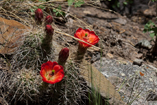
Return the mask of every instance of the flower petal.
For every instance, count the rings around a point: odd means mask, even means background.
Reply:
[[[64,74],[63,67],[57,64],[59,63],[55,62],[53,62],[49,61],[47,62],[43,64],[42,63],[40,74],[42,76],[42,80],[45,82],[53,84],[57,82],[61,81],[64,76]],[[53,75],[52,73],[52,69],[53,70],[55,71]]]
[[[59,70],[61,71],[58,71],[55,75],[50,78],[50,80],[44,79],[42,80],[45,82],[52,84],[54,84],[61,81],[63,79],[64,75],[64,71],[63,70]]]
[[[91,47],[91,45],[88,45],[90,44],[95,45],[97,42],[98,44],[99,39],[97,35],[95,35],[94,31],[91,31],[87,29],[83,30],[82,28],[79,28],[74,35],[74,37],[78,38],[88,43],[89,43],[89,44],[87,44],[83,42],[79,41],[79,44],[83,46],[84,47]],[[87,35],[87,36],[86,37],[86,35]]]
[[[98,43],[99,39],[98,36],[91,34],[90,33],[89,42],[90,43],[93,45],[96,45],[94,44]]]
[[[53,68],[54,71],[55,69],[55,73],[61,70],[62,68],[63,67],[59,65],[55,65]]]
[[[80,32],[84,29],[80,28],[75,32],[78,33],[76,32]]]
[[[41,69],[45,68],[43,69],[47,70],[52,70],[55,65],[59,65],[58,64],[57,62],[53,62],[49,61],[41,65]]]

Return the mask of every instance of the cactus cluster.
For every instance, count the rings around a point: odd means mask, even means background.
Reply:
[[[52,53],[51,53],[54,30],[52,26],[51,25],[53,21],[53,20],[52,16],[48,15],[49,16],[46,16],[44,24],[45,28],[44,33],[47,34],[43,36],[43,33],[38,34],[34,34],[26,37],[23,45],[18,49],[17,53],[13,56],[13,60],[11,61],[12,67],[11,69],[15,70],[14,73],[11,78],[9,78],[10,83],[6,84],[7,89],[9,90],[6,96],[6,99],[15,104],[28,104],[28,103],[41,105],[39,104],[52,104],[56,105],[56,99],[58,104],[62,104],[73,105],[80,103],[82,103],[81,100],[82,96],[86,98],[86,91],[83,90],[86,88],[86,84],[80,78],[78,70],[74,67],[73,63],[69,63],[66,66],[66,62],[69,56],[70,52],[68,48],[64,48],[59,52],[58,53],[58,63],[54,61],[54,57]],[[87,43],[81,42],[79,40],[79,45],[77,53],[76,57],[76,61],[82,59],[88,47],[90,47],[98,42],[99,40],[98,36],[96,36],[94,32],[87,29],[85,29],[79,28],[76,32],[74,36],[79,39],[84,41]],[[42,24],[43,19],[44,15],[41,9],[37,9],[35,12],[35,16],[36,22]],[[10,96],[12,96],[12,99],[9,99]],[[82,56],[81,58],[77,56]],[[43,102],[47,102],[48,103],[43,103]],[[78,63],[80,62],[76,62],[74,63]]]

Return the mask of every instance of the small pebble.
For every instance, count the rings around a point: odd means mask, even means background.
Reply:
[[[130,87],[130,84],[128,83],[125,85],[128,87]]]
[[[154,80],[151,78],[148,79],[152,82]]]
[[[121,76],[125,76],[125,74],[123,73],[121,73]]]
[[[17,78],[20,78],[20,75],[17,75]]]
[[[136,65],[141,66],[143,61],[142,59],[134,59],[133,64]]]

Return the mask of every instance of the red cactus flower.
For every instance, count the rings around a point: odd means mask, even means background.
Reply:
[[[55,62],[53,62],[49,61],[41,65],[41,69],[40,74],[42,76],[42,80],[45,82],[52,84],[54,84],[61,81],[63,79],[64,75],[63,67],[57,64],[59,63]]]
[[[51,25],[46,25],[45,30],[47,35],[53,35],[53,32],[54,30]]]
[[[51,24],[53,21],[53,19],[51,15],[48,15],[45,19],[45,24]]]
[[[39,7],[35,12],[35,19],[38,19],[36,20],[41,22],[43,18],[43,13],[41,9]]]
[[[69,49],[68,48],[64,48],[60,51],[59,56],[59,61],[62,62],[66,62],[66,61],[69,56]]]
[[[74,36],[75,37],[80,39],[88,43],[89,43],[89,44],[87,44],[83,42],[79,41],[79,44],[82,46],[88,48],[86,47],[91,47],[91,45],[88,45],[90,44],[95,45],[97,42],[98,44],[99,39],[97,35],[95,35],[94,31],[91,31],[87,29],[83,30],[82,28],[79,28],[76,32]]]

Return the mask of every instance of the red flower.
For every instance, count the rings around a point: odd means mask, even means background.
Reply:
[[[64,48],[60,51],[59,56],[59,61],[62,62],[66,62],[66,61],[69,56],[69,49],[68,48]]]
[[[59,63],[55,62],[53,62],[49,61],[41,65],[41,69],[40,74],[42,76],[42,80],[45,82],[52,84],[54,84],[61,81],[63,79],[64,75],[63,67],[57,64]]]
[[[45,30],[47,35],[53,35],[53,32],[54,30],[51,25],[46,25]]]
[[[88,43],[89,43],[89,44],[87,44],[83,42],[79,41],[79,44],[82,45],[82,46],[88,48],[86,47],[91,47],[91,45],[88,45],[90,44],[95,45],[97,42],[98,44],[99,39],[97,35],[95,35],[94,31],[91,31],[87,29],[83,30],[82,28],[79,28],[76,32],[74,36],[77,38],[78,38]]]
[[[35,12],[35,18],[38,19],[36,20],[41,22],[43,18],[43,13],[41,9],[39,7]]]
[[[47,24],[51,24],[53,21],[53,19],[51,15],[48,15],[45,19],[45,23]]]

